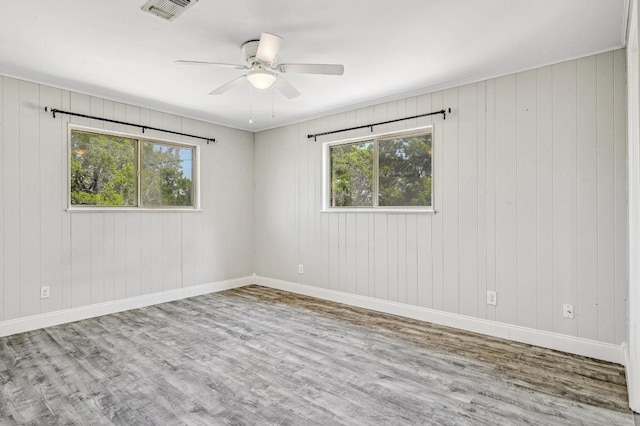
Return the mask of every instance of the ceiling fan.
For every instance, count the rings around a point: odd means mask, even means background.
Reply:
[[[244,43],[242,49],[247,65],[232,64],[212,62],[180,60],[174,62],[178,64],[195,65],[206,65],[250,71],[234,79],[212,91],[209,95],[220,95],[243,81],[245,77],[256,89],[266,89],[273,86],[289,99],[299,96],[300,92],[279,74],[284,73],[320,74],[329,75],[343,75],[345,66],[338,64],[318,64],[278,63],[277,59],[282,37],[266,32],[261,34],[260,40],[251,40]]]

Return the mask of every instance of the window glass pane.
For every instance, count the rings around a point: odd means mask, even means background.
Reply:
[[[71,205],[108,206],[135,206],[137,201],[136,188],[136,155],[135,140],[116,136],[84,132],[72,130],[71,135],[70,163],[71,169]]]
[[[190,148],[171,145],[167,145],[145,141],[142,145],[141,170],[141,202],[143,206],[155,207],[176,206],[193,206],[193,177],[194,149]]]
[[[432,136],[430,132],[423,134],[380,140],[378,145],[379,155],[379,198],[378,202],[380,206],[431,206],[432,163],[431,159],[432,147]]]
[[[331,186],[330,191],[330,207],[362,206],[373,207],[373,141],[365,141],[359,143],[338,145],[330,147]]]

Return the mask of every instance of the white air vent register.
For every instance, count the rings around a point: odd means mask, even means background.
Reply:
[[[149,0],[142,8],[142,10],[150,13],[167,20],[172,21],[179,15],[194,4],[198,2],[198,0]]]

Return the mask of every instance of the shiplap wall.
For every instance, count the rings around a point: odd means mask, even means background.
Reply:
[[[6,77],[0,77],[0,272],[0,320],[6,320],[195,285],[252,275],[254,134]],[[201,212],[122,212],[66,213],[68,196],[68,159],[67,122],[140,135],[138,128],[61,115],[54,119],[44,111],[44,106],[217,138],[218,143],[208,145],[195,139],[146,130],[145,136],[200,144]],[[51,286],[51,298],[40,299],[40,285]]]
[[[636,412],[640,413],[640,71],[640,59],[638,48],[640,41],[640,16],[638,12],[638,0],[632,0],[630,4],[627,47],[628,111],[628,157],[629,217],[629,319],[628,327],[629,331],[626,349],[626,377],[630,408]]]
[[[617,344],[626,338],[627,255],[626,164],[626,115],[625,51],[619,50],[454,88],[342,113],[256,134],[255,162],[256,166],[256,271],[258,275],[570,335]],[[322,143],[372,134],[366,129],[308,140],[307,134],[404,117],[444,108],[454,111],[443,121],[441,115],[375,127],[377,133],[434,124],[434,195],[437,214],[322,213]],[[574,304],[575,319],[562,319],[562,303]],[[486,305],[486,290],[497,290],[498,306]],[[304,264],[304,275],[297,274],[298,264]]]

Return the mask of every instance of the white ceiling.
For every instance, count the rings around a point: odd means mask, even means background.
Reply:
[[[624,46],[628,0],[318,0],[201,0],[171,23],[141,11],[144,0],[0,0],[0,74],[11,76],[252,131],[271,128],[330,112],[431,90],[541,66]],[[286,79],[303,94],[290,101],[278,92],[251,90],[248,81],[217,97],[207,93],[243,73],[237,70],[175,65],[175,59],[244,63],[240,47],[247,40],[259,38],[261,32],[276,33],[284,38],[279,56],[280,62],[345,64],[344,76],[286,74]],[[254,124],[247,122],[252,108]]]

